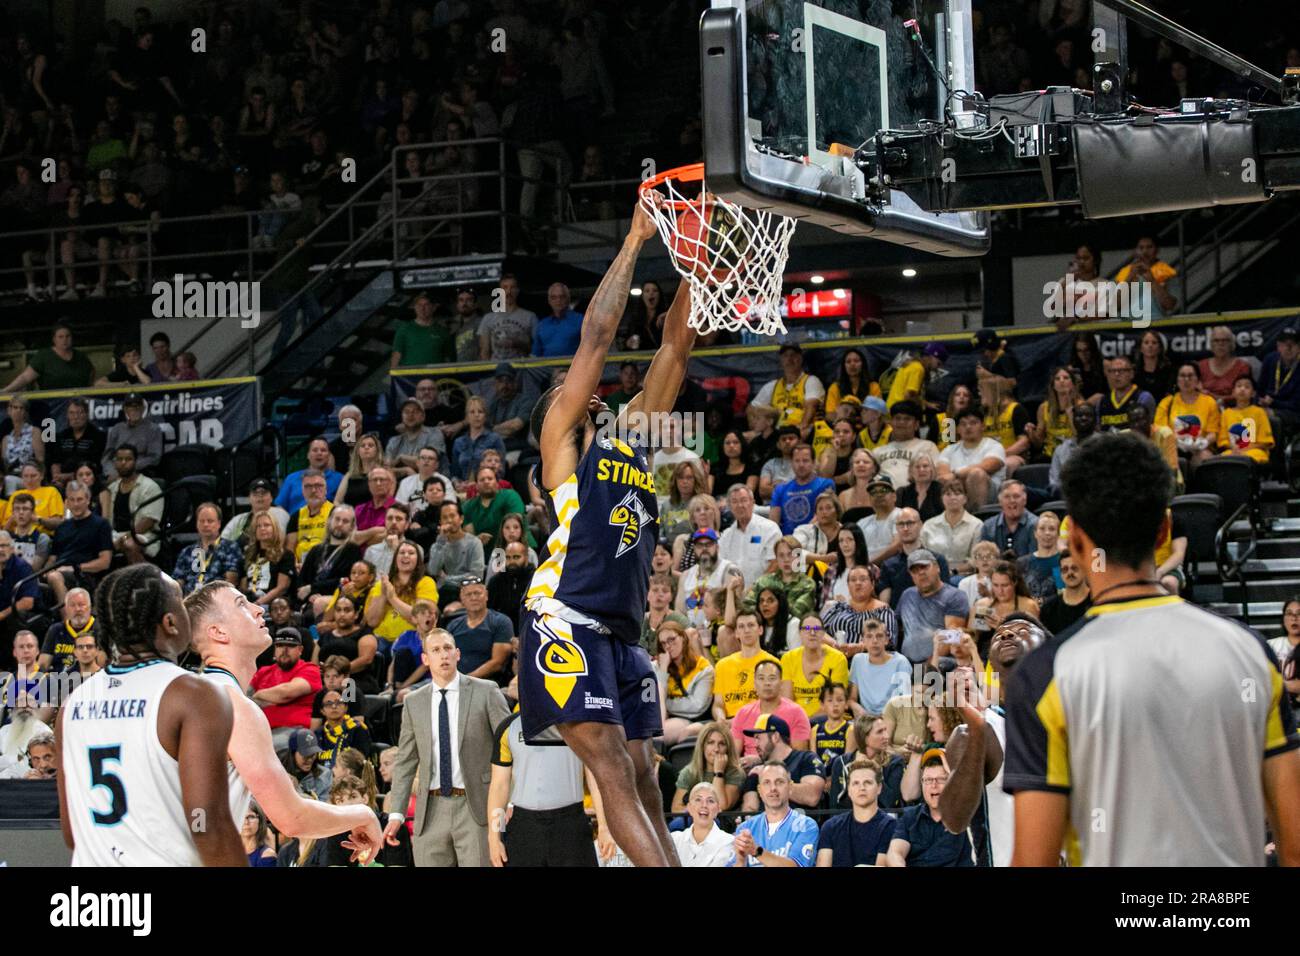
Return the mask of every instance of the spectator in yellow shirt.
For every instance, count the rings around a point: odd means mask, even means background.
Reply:
[[[743,706],[758,699],[752,673],[759,662],[767,660],[781,666],[777,657],[762,650],[760,644],[762,628],[758,615],[751,611],[739,611],[733,625],[735,636],[739,643],[739,650],[719,660],[714,670],[713,697],[713,718],[718,721],[729,722]]]
[[[42,484],[43,467],[31,461],[21,466],[20,474],[21,486],[13,494],[24,493],[31,495],[35,503],[35,521],[43,530],[52,535],[54,531],[65,519],[65,504],[62,496],[56,487]],[[8,525],[12,516],[8,499],[0,502],[0,526]]]
[[[858,436],[862,447],[870,451],[889,443],[892,438],[892,427],[888,420],[888,406],[884,400],[874,395],[864,400],[862,415],[864,425]]]
[[[835,380],[829,387],[826,394],[825,409],[828,416],[833,415],[842,401],[850,397],[856,398],[859,404],[871,396],[880,397],[882,393],[878,383],[870,379],[866,359],[860,350],[852,348],[845,351]]]
[[[1197,365],[1191,362],[1184,362],[1178,367],[1175,392],[1161,400],[1157,407],[1154,421],[1155,427],[1166,427],[1172,430],[1180,452],[1188,455],[1193,466],[1212,456],[1218,446],[1221,427],[1219,407],[1215,399],[1200,390],[1200,375]]]
[[[1267,414],[1263,408],[1255,404],[1255,390],[1251,376],[1241,375],[1234,383],[1232,395],[1234,404],[1223,409],[1221,417],[1221,429],[1219,437],[1219,447],[1222,454],[1247,456],[1261,465],[1267,465],[1274,440]]]
[[[1167,289],[1168,282],[1177,275],[1177,271],[1159,258],[1159,248],[1154,238],[1150,236],[1139,237],[1133,259],[1114,275],[1114,283],[1136,282],[1150,284],[1152,291],[1152,314],[1144,318],[1156,318],[1172,314],[1178,306],[1177,300]]]
[[[925,406],[925,385],[927,374],[939,368],[947,358],[947,348],[940,343],[932,342],[926,345],[919,357],[911,359],[898,369],[892,382],[886,402],[887,407],[891,409],[896,402],[906,400],[914,401]]]
[[[784,652],[781,659],[782,679],[781,694],[801,706],[810,718],[821,711],[821,689],[831,683],[848,685],[848,664],[846,656],[825,640],[826,634],[820,617],[814,614],[803,617],[799,630],[800,646]]]

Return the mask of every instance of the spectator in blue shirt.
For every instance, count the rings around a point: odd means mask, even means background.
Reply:
[[[471,479],[484,452],[489,449],[496,449],[505,459],[506,449],[502,438],[488,427],[488,406],[480,396],[473,396],[466,402],[466,430],[453,442],[451,460],[454,478],[466,480]]]
[[[333,501],[339,485],[343,478],[342,474],[328,467],[330,462],[330,450],[328,441],[319,435],[310,441],[307,453],[308,467],[289,474],[284,481],[274,503],[292,516],[307,503],[302,488],[302,479],[308,470],[318,470],[326,476],[326,500]]]
[[[944,582],[940,576],[935,556],[927,549],[918,549],[908,557],[908,569],[914,584],[903,593],[899,601],[898,616],[902,638],[900,650],[913,665],[929,660],[934,652],[934,636],[936,631],[945,628],[959,629],[965,626],[970,610],[970,601],[962,591]]]
[[[0,639],[14,633],[15,611],[29,614],[39,596],[37,582],[29,577],[34,573],[28,562],[14,554],[13,539],[9,532],[0,530],[0,616]]]
[[[814,455],[812,447],[807,444],[798,444],[792,451],[793,480],[776,485],[770,503],[769,518],[780,525],[783,534],[792,536],[796,527],[812,522],[814,518],[815,503],[818,496],[826,491],[836,492],[833,480],[814,475]]]
[[[1290,327],[1282,330],[1277,336],[1276,351],[1264,357],[1259,380],[1259,404],[1265,408],[1270,416],[1275,433],[1279,439],[1300,429],[1300,377],[1295,374],[1300,363],[1300,332]]]
[[[185,548],[178,556],[172,574],[180,585],[183,594],[188,595],[209,582],[224,579],[237,586],[245,571],[244,557],[236,543],[220,537],[222,518],[220,509],[216,504],[209,502],[198,506],[195,513],[195,524],[199,537],[198,542]]]
[[[570,290],[562,283],[553,283],[548,290],[548,302],[552,310],[550,314],[538,320],[534,332],[532,350],[533,356],[570,356],[576,353],[581,336],[583,316],[571,308]]]
[[[945,828],[939,806],[940,799],[949,779],[949,771],[939,748],[933,748],[926,751],[922,759],[921,784],[923,803],[909,807],[905,810],[890,844],[886,863],[893,867],[971,867],[975,865],[971,841],[967,829],[955,835]]]
[[[887,866],[887,853],[895,836],[897,823],[892,816],[879,810],[878,799],[883,783],[883,773],[878,765],[864,761],[852,763],[848,771],[847,792],[852,809],[827,820],[820,830],[816,860],[817,867]]]
[[[748,818],[738,826],[734,841],[730,866],[809,867],[814,865],[818,838],[818,826],[812,819],[790,805],[791,777],[785,763],[775,760],[758,766],[758,790],[763,806],[763,812]]]
[[[461,654],[457,669],[473,677],[492,679],[505,672],[512,650],[513,629],[508,618],[503,614],[487,607],[487,589],[479,577],[467,577],[460,585],[459,598],[465,609],[464,613],[450,618],[445,625],[447,631],[451,633]]]
[[[422,660],[424,638],[439,622],[439,609],[434,601],[419,600],[411,605],[411,614],[416,628],[404,632],[391,647],[387,687],[393,692],[396,703],[402,703],[409,691],[423,685],[428,679],[428,668]]]
[[[1027,496],[1024,485],[1018,480],[1009,480],[1003,483],[998,495],[998,502],[1002,509],[1000,513],[985,520],[979,540],[990,541],[997,545],[1001,553],[1011,549],[1018,558],[1030,553],[1036,546],[1034,530],[1038,520],[1037,516],[1026,510]]]

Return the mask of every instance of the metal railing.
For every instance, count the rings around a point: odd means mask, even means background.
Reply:
[[[582,184],[517,175],[508,168],[510,141],[497,136],[401,145],[391,150],[388,163],[347,202],[333,210],[301,243],[316,251],[339,250],[329,262],[312,266],[316,274],[300,289],[287,297],[248,334],[246,343],[207,364],[213,375],[230,370],[246,352],[249,374],[257,374],[255,346],[288,318],[296,315],[302,297],[324,291],[337,277],[372,263],[386,267],[428,259],[459,258],[466,254],[466,233],[474,223],[485,224],[473,237],[479,245],[474,254],[502,256],[510,254],[512,230],[522,219],[511,207],[515,187],[529,183],[555,191],[567,238],[584,237],[601,247],[609,248],[619,241],[617,220],[606,229],[570,220],[572,190],[635,187],[636,179],[614,179]],[[425,161],[429,156],[450,150],[472,151],[475,165],[487,157],[495,158],[494,167],[425,173]],[[422,157],[419,175],[406,175],[406,155],[413,153]],[[207,334],[221,319],[216,317],[203,326],[189,344]],[[326,311],[298,334],[305,335],[329,317]],[[263,283],[286,262],[281,259],[259,278]],[[483,195],[482,184],[497,184],[491,201]]]
[[[264,215],[276,214],[293,217],[302,211],[259,210],[119,221],[108,225],[93,224],[55,227],[1,233],[0,239],[15,246],[24,245],[23,239],[41,237],[41,243],[32,243],[23,251],[33,256],[32,264],[0,267],[0,277],[31,272],[34,278],[37,266],[34,257],[41,254],[45,260],[39,267],[46,277],[45,290],[57,294],[61,271],[70,270],[75,274],[108,266],[110,281],[115,267],[125,273],[125,266],[135,265],[142,273],[136,277],[148,288],[159,279],[171,279],[176,270],[166,268],[171,263],[184,264],[183,274],[193,273],[196,260],[205,265],[224,259],[241,258],[245,276],[256,276],[258,253],[269,254],[273,250],[254,246],[253,240],[258,234],[258,218]],[[217,227],[222,223],[241,221],[245,241],[243,247],[224,245],[215,248],[170,252],[161,252],[156,238],[159,233],[180,234],[178,228],[197,223]],[[140,247],[137,254],[98,256],[98,234],[123,228],[139,229],[139,242],[131,242],[135,234],[109,237],[121,248]],[[63,262],[62,245],[67,240],[95,248],[95,252],[78,255],[74,247],[70,262]]]
[[[1260,255],[1288,229],[1300,222],[1300,209],[1265,231],[1264,235],[1245,235],[1248,227],[1277,210],[1278,203],[1262,203],[1216,211],[1207,232],[1188,246],[1187,228],[1193,217],[1200,218],[1206,210],[1200,209],[1184,211],[1156,233],[1157,242],[1163,246],[1173,241],[1178,249],[1178,256],[1169,263],[1178,269],[1179,297],[1178,310],[1184,314],[1196,311],[1208,299],[1219,294],[1226,285],[1257,262]],[[1256,242],[1255,250],[1239,256],[1225,268],[1223,260],[1223,246],[1234,240]],[[1189,282],[1194,272],[1206,265],[1213,266],[1212,281],[1189,294]]]
[[[1221,582],[1236,582],[1241,587],[1241,604],[1245,624],[1250,625],[1249,594],[1249,583],[1245,573],[1245,566],[1254,556],[1257,548],[1258,538],[1251,502],[1243,502],[1215,532],[1215,562]],[[1249,535],[1244,542],[1238,540],[1236,554],[1230,554],[1231,532],[1232,526],[1244,516],[1249,519]]]

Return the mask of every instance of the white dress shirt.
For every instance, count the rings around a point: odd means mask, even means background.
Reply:
[[[715,821],[712,829],[702,843],[696,843],[693,825],[671,835],[676,848],[680,862],[683,867],[726,867],[732,855],[734,837],[719,828]]]
[[[745,586],[748,590],[766,570],[769,562],[774,558],[774,545],[783,536],[779,525],[767,518],[754,514],[745,528],[741,529],[738,524],[734,524],[721,533],[718,544],[720,557],[735,564],[744,576]]]
[[[465,785],[459,757],[459,730],[458,726],[460,674],[458,672],[445,689],[449,715],[449,727],[451,740],[452,782],[453,788],[464,789]],[[439,738],[439,714],[442,698],[441,689],[435,680],[432,684],[431,712],[432,740],[430,777],[428,787],[430,791],[436,791],[441,788],[439,760],[440,749]]]

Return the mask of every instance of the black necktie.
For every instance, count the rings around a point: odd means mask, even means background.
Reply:
[[[440,689],[440,694],[438,734],[439,738],[439,774],[440,786],[439,791],[442,796],[451,796],[453,788],[452,751],[451,743],[449,710],[447,700],[447,689]]]

